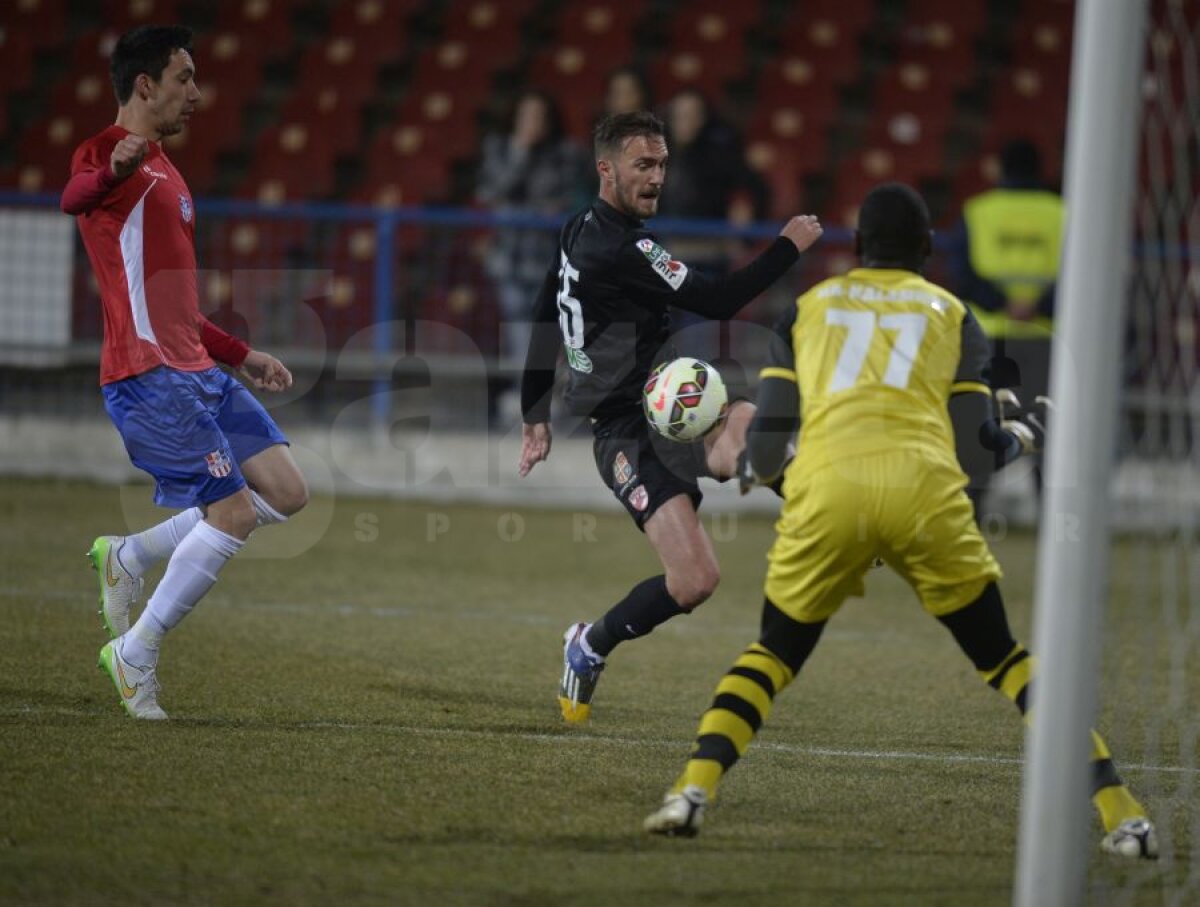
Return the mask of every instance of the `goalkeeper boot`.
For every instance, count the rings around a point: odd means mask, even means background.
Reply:
[[[591,624],[578,623],[568,628],[564,635],[563,673],[558,698],[564,719],[570,723],[582,723],[588,720],[590,713],[590,704],[599,676],[605,665],[604,658],[585,650],[583,639]]]
[[[695,837],[702,822],[707,802],[707,793],[703,788],[696,785],[687,785],[682,790],[669,792],[665,797],[662,806],[644,820],[643,827],[646,832],[668,836]]]
[[[1122,821],[1116,828],[1102,839],[1101,848],[1105,852],[1131,858],[1153,860],[1158,858],[1159,851],[1156,831],[1153,824],[1147,818],[1137,817]]]
[[[95,539],[87,555],[92,568],[98,573],[100,614],[111,639],[126,633],[130,626],[130,614],[132,606],[140,597],[143,587],[143,580],[127,571],[120,561],[119,552],[125,541],[124,537],[114,536],[102,536]]]
[[[99,652],[98,667],[109,675],[117,690],[124,708],[134,718],[152,720],[164,720],[168,717],[156,701],[159,690],[155,667],[138,667],[125,660],[121,654],[121,639],[116,639],[106,643]]]

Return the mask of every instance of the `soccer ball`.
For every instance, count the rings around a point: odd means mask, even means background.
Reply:
[[[658,433],[671,440],[682,442],[690,442],[702,437],[714,428],[724,416],[728,399],[727,391],[721,376],[714,367],[698,359],[684,357],[659,365],[649,376],[643,390],[643,405],[647,421]]]

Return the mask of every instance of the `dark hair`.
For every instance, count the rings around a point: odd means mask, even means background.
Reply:
[[[931,219],[927,205],[918,192],[908,185],[897,183],[888,183],[876,187],[868,193],[859,210],[858,227],[861,254],[864,259],[892,263],[919,263],[924,257],[931,227]]]
[[[561,109],[557,101],[548,92],[538,89],[527,89],[520,92],[512,106],[512,110],[507,118],[506,133],[511,134],[515,128],[518,110],[522,102],[528,99],[535,99],[541,102],[546,118],[546,135],[539,144],[544,145],[558,142],[565,136],[565,127]]]
[[[640,111],[631,113],[608,115],[602,118],[596,126],[594,132],[594,150],[597,161],[605,156],[621,150],[628,139],[636,136],[661,137],[665,136],[665,127],[661,120],[650,111]]]
[[[1029,183],[1036,183],[1041,177],[1041,162],[1039,149],[1030,141],[1025,139],[1017,139],[1005,144],[1000,154],[1002,177],[1008,180],[1016,180]]]
[[[193,34],[190,29],[179,26],[141,26],[122,35],[116,43],[110,59],[110,74],[117,100],[120,105],[126,104],[132,95],[134,83],[138,75],[144,73],[156,82],[161,81],[162,74],[174,52],[181,49],[191,53]]]

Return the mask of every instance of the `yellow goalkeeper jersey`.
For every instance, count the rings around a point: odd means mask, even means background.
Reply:
[[[795,468],[810,470],[841,458],[904,448],[921,448],[927,456],[957,462],[947,403],[952,391],[986,390],[981,373],[987,353],[972,340],[979,331],[964,332],[964,321],[970,318],[965,305],[948,291],[907,270],[860,268],[820,283],[799,298],[790,328],[785,337],[782,324],[775,329],[784,342],[773,347],[772,362],[762,375],[795,379],[801,399],[801,430]]]

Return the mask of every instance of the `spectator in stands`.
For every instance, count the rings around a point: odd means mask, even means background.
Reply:
[[[591,189],[584,151],[565,136],[560,110],[554,100],[545,92],[530,90],[520,94],[507,130],[486,137],[476,191],[477,200],[497,212],[557,216],[581,206]],[[503,322],[501,352],[503,358],[520,359],[528,347],[533,303],[555,249],[554,229],[511,227],[497,231],[486,259],[486,271],[495,284]]]
[[[669,101],[666,110],[667,137],[672,178],[665,183],[659,205],[659,215],[665,217],[718,219],[734,224],[746,223],[765,213],[767,201],[765,184],[746,164],[740,135],[715,115],[706,97],[697,89],[683,89]],[[672,255],[689,262],[689,266],[713,276],[723,275],[730,270],[732,248],[725,238],[667,236]],[[706,319],[676,310],[673,314],[673,328],[690,328],[682,350],[708,360],[719,356],[719,325],[712,323],[710,329],[696,329]]]
[[[602,114],[609,115],[635,112],[653,109],[653,95],[647,78],[641,70],[633,66],[622,66],[612,71],[607,78]]]
[[[1013,387],[1027,404],[1048,391],[1052,321],[1065,213],[1061,197],[1043,185],[1039,149],[1028,140],[1018,139],[1007,144],[1001,151],[1001,176],[998,186],[966,200],[962,219],[951,246],[951,265],[955,293],[969,303],[994,347],[989,377],[993,387]],[[992,468],[985,463],[969,470],[972,485],[969,490],[977,512]],[[1034,480],[1040,492],[1040,465],[1034,465]]]

